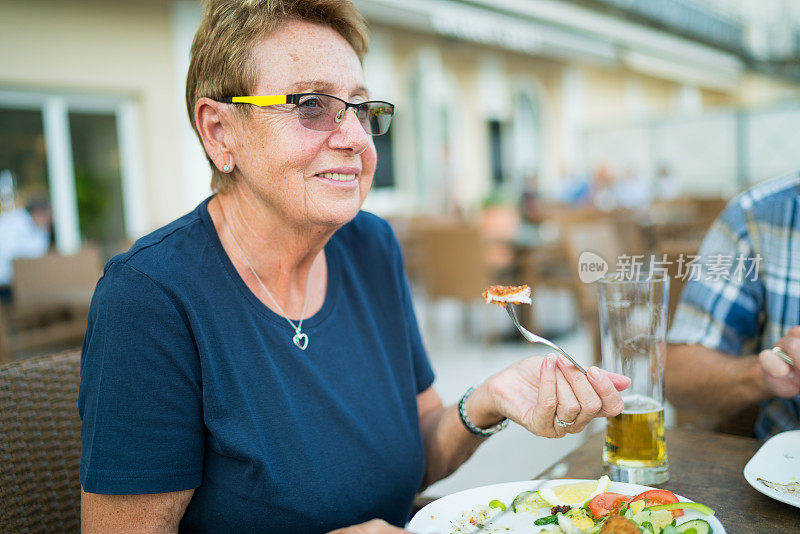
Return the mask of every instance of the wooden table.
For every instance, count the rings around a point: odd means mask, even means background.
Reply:
[[[725,434],[683,429],[666,429],[667,449],[670,467],[670,480],[663,484],[655,485],[709,506],[716,511],[716,516],[730,534],[745,533],[779,533],[800,532],[800,509],[767,497],[754,489],[748,484],[743,475],[744,466],[759,448],[761,444],[758,440]],[[600,432],[590,436],[585,443],[538,475],[536,479],[560,478],[595,479],[602,475],[602,450],[604,434]]]

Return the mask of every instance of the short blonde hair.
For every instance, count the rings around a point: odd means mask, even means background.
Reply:
[[[193,41],[186,85],[186,104],[192,127],[200,137],[194,117],[195,104],[202,97],[217,99],[227,96],[249,95],[256,83],[259,74],[257,66],[251,60],[251,52],[256,43],[289,20],[300,20],[328,26],[337,32],[350,44],[361,61],[368,50],[368,36],[366,24],[362,16],[350,0],[205,0],[203,9],[202,19]],[[216,192],[226,190],[234,181],[231,175],[220,172],[207,154],[212,171],[211,189]],[[248,115],[249,106],[237,106],[237,112]]]

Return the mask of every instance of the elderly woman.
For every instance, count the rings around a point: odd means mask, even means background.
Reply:
[[[360,64],[367,47],[364,21],[348,0],[208,0],[194,43],[187,85],[187,106],[213,170],[213,195],[192,212],[145,237],[108,263],[93,299],[83,351],[80,405],[83,444],[81,467],[83,529],[87,532],[163,532],[168,531],[317,533],[344,527],[345,532],[393,532],[407,520],[416,491],[452,472],[509,419],[542,436],[555,437],[582,430],[593,417],[618,415],[627,378],[591,368],[587,377],[554,356],[528,358],[485,380],[456,406],[444,407],[432,385],[434,377],[418,332],[398,245],[387,223],[359,210],[372,183],[377,158],[372,136],[386,133],[394,106],[370,99]]]

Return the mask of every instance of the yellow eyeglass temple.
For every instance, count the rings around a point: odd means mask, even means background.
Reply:
[[[243,103],[252,104],[258,106],[266,106],[282,104],[287,104],[287,95],[274,95],[272,96],[245,96],[229,97],[229,99],[221,99],[221,101],[229,100],[230,103]]]

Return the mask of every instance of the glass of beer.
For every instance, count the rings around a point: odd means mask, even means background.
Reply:
[[[640,273],[623,279],[606,277],[598,280],[598,289],[603,368],[632,378],[631,386],[623,392],[624,410],[620,415],[607,419],[603,457],[604,471],[612,480],[640,484],[654,484],[666,482],[669,478],[664,426],[664,375],[669,279],[665,276],[654,276],[649,273]]]

